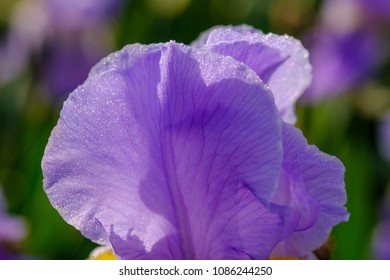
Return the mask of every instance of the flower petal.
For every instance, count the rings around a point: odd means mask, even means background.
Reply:
[[[132,45],[110,56],[94,68],[86,82],[72,93],[63,108],[60,119],[49,140],[42,163],[45,190],[53,205],[67,221],[89,238],[102,244],[111,244],[119,258],[164,258],[175,259],[188,258],[203,259],[266,258],[279,239],[280,223],[278,216],[269,212],[263,204],[269,201],[274,191],[281,163],[281,127],[279,115],[274,105],[272,96],[253,72],[233,59],[203,50],[198,50],[171,42],[166,44],[146,46]]]
[[[274,203],[284,207],[286,230],[287,238],[278,245],[273,252],[273,256],[283,256],[304,257],[313,250],[317,248],[325,242],[332,228],[340,222],[348,220],[349,215],[344,206],[346,202],[346,194],[344,186],[344,168],[342,164],[336,157],[330,156],[321,152],[313,145],[308,145],[306,140],[299,129],[287,124],[283,124],[283,142],[284,154],[281,180],[279,183],[278,190],[273,199]]]
[[[242,26],[215,27],[201,34],[199,38],[193,44],[194,46],[207,48],[224,55],[230,56],[246,64],[255,71],[258,75],[270,88],[274,95],[276,104],[282,116],[283,120],[289,123],[295,123],[295,118],[294,107],[297,100],[309,85],[311,80],[311,67],[308,58],[308,53],[299,41],[286,35],[282,36],[271,34],[264,35],[259,31],[249,26],[241,25]]]

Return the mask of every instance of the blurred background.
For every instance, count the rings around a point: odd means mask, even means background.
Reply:
[[[239,0],[7,0],[0,0],[0,194],[0,228],[2,219],[13,223],[13,233],[0,231],[0,257],[51,259],[85,259],[96,245],[81,236],[77,230],[65,223],[49,202],[42,188],[41,159],[50,133],[57,121],[63,102],[69,93],[85,80],[91,67],[109,53],[135,42],[146,44],[172,40],[189,44],[203,31],[215,25],[249,24],[267,33],[288,34],[300,39],[310,52],[310,59],[313,66],[313,83],[297,103],[298,125],[311,144],[318,146],[320,150],[338,157],[346,167],[345,181],[348,197],[347,207],[351,215],[350,220],[335,227],[329,240],[317,253],[320,258],[343,259],[367,259],[390,258],[390,1],[386,0]]]

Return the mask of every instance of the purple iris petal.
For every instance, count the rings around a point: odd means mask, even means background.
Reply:
[[[279,216],[270,212],[266,207],[274,192],[281,164],[281,122],[271,94],[252,71],[234,59],[204,50],[199,50],[171,42],[166,44],[145,46],[131,45],[111,55],[93,69],[87,81],[73,92],[65,103],[60,119],[49,140],[42,163],[45,190],[52,204],[66,220],[93,241],[112,246],[120,259],[229,259],[266,258],[281,238],[281,224]]]
[[[273,251],[273,256],[283,256],[304,257],[309,253],[323,244],[326,240],[333,226],[348,219],[348,214],[344,206],[346,202],[346,194],[344,186],[344,168],[341,162],[335,157],[320,152],[315,146],[309,145],[300,130],[288,124],[283,125],[283,139],[284,157],[278,189],[273,199],[274,203],[284,217],[286,228],[286,239],[280,243]]]
[[[280,243],[273,253],[276,256],[285,256],[304,257],[319,246],[324,243],[332,227],[342,221],[346,220],[348,215],[344,205],[346,200],[343,180],[344,168],[337,159],[326,155],[320,152],[314,147],[308,145],[305,139],[298,130],[288,125],[284,125],[283,132],[283,145],[284,151],[283,168],[281,169],[278,188],[273,198],[273,204],[271,208],[280,213],[284,221],[286,240]],[[310,66],[308,62],[307,53],[298,41],[286,36],[264,35],[249,26],[239,26],[237,27],[217,27],[201,35],[199,39],[192,44],[195,46],[210,49],[219,53],[230,56],[247,64],[269,85],[274,94],[277,106],[283,118],[289,122],[293,122],[295,118],[293,106],[296,100],[307,86],[310,80]]]
[[[215,27],[201,34],[199,38],[192,44],[197,47],[205,47],[221,54],[230,56],[246,64],[255,71],[258,75],[270,88],[274,95],[276,105],[280,112],[284,121],[291,123],[295,122],[295,114],[294,110],[295,102],[309,85],[311,80],[311,67],[308,58],[308,53],[299,41],[286,35],[282,36],[271,34],[264,35],[261,31],[255,29],[249,26],[241,25],[242,26]]]

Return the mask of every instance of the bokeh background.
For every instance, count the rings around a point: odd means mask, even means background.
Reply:
[[[325,152],[340,157],[346,168],[345,181],[348,197],[347,207],[351,215],[350,220],[335,227],[329,240],[317,253],[320,258],[343,259],[368,259],[386,258],[386,248],[390,248],[390,239],[383,228],[390,227],[390,201],[387,197],[390,177],[390,132],[386,132],[386,119],[390,120],[390,85],[390,0],[236,0],[0,0],[0,190],[3,194],[8,214],[22,218],[26,225],[25,235],[15,240],[0,240],[0,246],[22,258],[55,259],[85,259],[96,245],[83,237],[77,230],[65,223],[49,202],[42,188],[41,160],[49,135],[57,120],[63,103],[69,93],[86,79],[89,69],[98,61],[109,53],[133,42],[147,44],[172,40],[189,44],[203,31],[215,25],[249,24],[267,33],[288,34],[300,39],[310,52],[310,59],[313,65],[313,83],[297,104],[298,124],[309,142]]]

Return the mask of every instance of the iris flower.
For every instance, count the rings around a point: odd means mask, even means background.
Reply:
[[[197,48],[170,42],[156,45],[130,45],[109,56],[93,68],[86,82],[73,92],[65,103],[59,120],[50,137],[42,163],[45,190],[52,204],[67,222],[79,229],[86,237],[100,244],[110,246],[119,259],[267,259],[278,250],[300,256],[324,242],[332,226],[346,219],[343,165],[335,158],[324,154],[308,144],[298,129],[283,122],[271,91],[247,65],[232,58],[204,48]]]
[[[281,210],[281,214],[285,221],[285,239],[273,250],[273,255],[277,257],[306,257],[310,252],[324,243],[332,227],[336,224],[347,219],[348,215],[343,206],[346,200],[343,179],[344,167],[337,159],[320,152],[313,146],[309,146],[300,131],[285,123],[282,127],[282,134],[284,155],[277,189],[272,199],[274,206]],[[240,26],[221,26],[213,28],[203,33],[193,44],[194,46],[209,49],[234,58],[245,63],[256,72],[261,79],[268,84],[274,96],[276,105],[284,121],[293,123],[295,119],[294,108],[295,102],[303,93],[309,85],[311,78],[311,68],[308,58],[308,53],[299,41],[286,35],[266,34],[249,26],[242,25]]]

